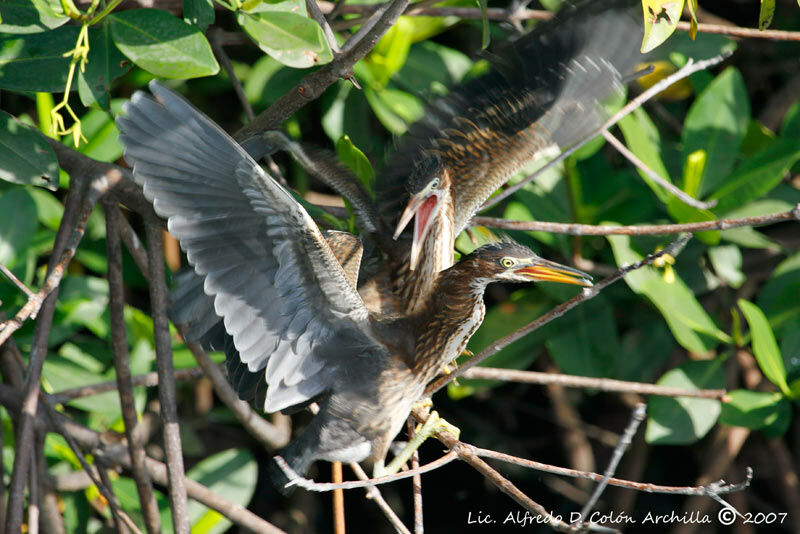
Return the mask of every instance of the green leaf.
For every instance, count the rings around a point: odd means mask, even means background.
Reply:
[[[338,157],[347,167],[353,171],[368,191],[372,192],[375,176],[373,168],[368,159],[360,149],[354,145],[348,135],[344,135],[336,142],[336,149]]]
[[[91,27],[89,31],[90,47],[88,63],[84,72],[78,71],[78,89],[81,102],[87,107],[96,102],[101,109],[110,110],[109,90],[111,83],[129,70],[130,64],[114,44],[112,38],[110,22],[105,21],[98,25]]]
[[[0,40],[0,89],[30,92],[64,92],[70,60],[63,55],[74,48],[78,36],[79,28],[75,26],[65,26],[48,32],[19,36],[13,36]]]
[[[608,376],[620,351],[617,329],[611,306],[606,299],[598,297],[569,312],[559,320],[557,330],[548,337],[545,344],[551,356],[561,370],[568,374],[596,377]]]
[[[642,0],[642,5],[644,9],[644,34],[641,49],[641,53],[646,53],[654,49],[664,42],[675,31],[678,21],[683,10],[683,0]]]
[[[760,30],[764,30],[768,28],[771,24],[773,19],[775,8],[775,0],[761,0],[760,6],[759,19],[758,26]]]
[[[706,154],[706,162],[702,172],[701,184],[696,194],[703,198],[726,181],[734,165],[746,133],[750,115],[750,107],[743,78],[737,69],[729,67],[714,79],[710,85],[706,87],[693,103],[684,122],[682,159],[686,161],[690,155],[698,150],[704,150]]]
[[[782,137],[787,138],[800,138],[800,99],[791,106],[784,117],[780,132]]]
[[[207,487],[216,494],[223,495],[229,500],[238,505],[244,507],[248,505],[253,495],[258,477],[258,465],[250,452],[245,449],[229,449],[202,460],[187,472],[187,477],[200,483]],[[200,504],[195,501],[190,501],[188,505],[188,512],[192,526],[192,533],[223,533],[233,524],[224,517]]]
[[[744,283],[746,277],[742,271],[742,255],[739,247],[731,245],[712,247],[708,249],[709,258],[714,269],[717,275],[721,278],[732,288],[737,289]]]
[[[244,30],[259,46],[262,50],[280,62],[288,66],[296,68],[306,68],[330,62],[333,58],[330,48],[318,23],[304,15],[288,12],[266,12],[248,13],[240,11],[237,15],[237,21]]]
[[[488,17],[488,0],[476,0],[481,12],[481,48],[485,50],[489,46],[490,42],[490,29]]]
[[[20,122],[0,109],[0,179],[15,183],[43,186],[55,191],[57,182],[59,169],[56,156],[46,139],[37,130]]]
[[[153,9],[138,9],[119,12],[110,15],[113,40],[119,49],[138,66],[157,76],[174,79],[183,79],[214,75],[219,71],[219,66],[203,33],[197,28],[161,10]]]
[[[758,306],[766,315],[775,331],[790,327],[793,319],[800,318],[800,301],[797,297],[800,292],[800,252],[796,252],[777,266],[771,274],[769,279],[762,289],[758,297]]]
[[[684,397],[667,397],[651,396],[648,403],[648,420],[645,436],[647,442],[653,444],[691,444],[705,436],[715,423],[721,411],[720,402],[716,400]],[[691,389],[720,389],[725,387],[724,374],[720,359],[706,361],[688,361],[664,374],[657,384],[663,386]]]
[[[413,22],[410,17],[400,17],[397,21],[384,35],[378,42],[373,50],[367,57],[365,62],[379,86],[385,86],[393,75],[402,68],[407,59],[412,42],[413,30]]]
[[[183,16],[185,21],[197,27],[202,31],[205,31],[209,25],[213,23],[215,19],[214,5],[212,0],[183,0]]]
[[[58,27],[66,23],[70,19],[59,10],[54,9],[58,4],[54,2],[52,6],[48,0],[3,0],[0,4],[0,34],[26,34],[44,32]]]
[[[0,263],[9,268],[13,267],[25,258],[27,254],[27,249],[32,242],[35,235],[38,224],[36,205],[28,192],[22,188],[17,187],[4,191],[0,197]]]
[[[640,108],[619,121],[618,125],[623,133],[628,147],[639,159],[659,176],[669,181],[669,174],[660,154],[661,141],[658,131],[653,123],[644,110]],[[650,179],[648,175],[641,170],[637,169],[644,182],[649,186],[660,201],[666,204],[672,196]]]
[[[753,351],[760,368],[766,377],[786,395],[792,395],[786,380],[787,376],[782,357],[772,330],[763,312],[755,305],[743,299],[739,299],[738,304],[744,315],[750,327],[752,339],[752,345]]]
[[[760,429],[767,425],[774,417],[778,409],[778,405],[784,398],[780,392],[767,392],[744,390],[736,390],[728,393],[722,407],[720,418],[720,423],[728,425],[745,427],[754,430]]]
[[[761,430],[764,435],[767,439],[774,439],[783,436],[788,429],[792,421],[793,409],[793,405],[785,396],[777,405],[777,409],[772,416],[767,419],[767,424]]]
[[[421,117],[424,109],[422,102],[411,94],[395,89],[384,89],[377,91],[369,87],[365,87],[364,94],[373,111],[381,123],[393,134],[401,135],[405,133],[409,124],[414,122]]]
[[[426,95],[438,90],[449,87],[462,80],[473,64],[468,56],[459,51],[431,41],[425,41],[413,45],[410,49],[406,61],[393,80],[399,87],[413,94],[421,94]]]
[[[719,342],[730,343],[732,339],[715,325],[686,284],[676,275],[674,281],[668,282],[655,267],[645,266],[626,275],[624,280],[634,292],[645,295],[662,314],[676,339],[684,348],[695,353],[704,353],[716,347]],[[629,236],[608,236],[618,265],[629,264],[640,260],[644,257],[632,248]]]
[[[779,139],[750,158],[737,168],[723,186],[712,194],[710,198],[718,200],[718,204],[710,211],[721,217],[731,210],[759,198],[779,184],[793,164],[800,159],[800,144],[797,140],[785,139]]]

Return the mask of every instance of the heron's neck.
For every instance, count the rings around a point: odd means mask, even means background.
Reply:
[[[426,383],[442,372],[442,368],[460,355],[466,347],[468,341],[483,321],[485,310],[483,295],[489,280],[478,277],[473,271],[473,266],[463,261],[440,274],[425,308],[420,313],[421,330],[417,340],[413,366]]]
[[[404,294],[407,314],[419,311],[429,298],[438,278],[437,274],[453,266],[453,252],[455,241],[455,237],[453,222],[453,200],[449,193],[440,198],[441,206],[431,226],[423,244],[419,262],[415,270],[408,272],[401,290]]]

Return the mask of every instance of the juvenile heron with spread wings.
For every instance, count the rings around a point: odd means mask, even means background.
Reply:
[[[587,0],[567,5],[550,20],[539,23],[533,31],[501,46],[492,59],[491,71],[454,88],[451,93],[428,106],[419,121],[413,124],[376,179],[377,202],[373,202],[353,174],[324,151],[293,142],[279,132],[268,132],[243,144],[257,155],[267,147],[288,149],[303,166],[350,201],[359,220],[362,232],[382,250],[382,261],[367,263],[359,289],[369,309],[409,314],[422,305],[435,284],[436,274],[452,265],[455,239],[492,193],[531,161],[560,153],[596,130],[609,115],[605,104],[624,93],[624,83],[631,78],[645,57],[637,50],[642,37],[641,4],[633,0]],[[413,219],[412,229],[405,230]]]
[[[239,394],[246,398],[262,392],[265,412],[292,411],[317,401],[321,409],[306,429],[287,448],[283,455],[294,471],[303,474],[313,460],[373,462],[377,476],[386,472],[382,464],[391,442],[428,384],[446,364],[460,354],[484,316],[483,291],[493,281],[523,282],[543,280],[590,286],[588,274],[542,259],[518,243],[502,242],[481,247],[435,277],[435,289],[415,312],[401,317],[370,313],[354,286],[353,263],[343,268],[334,251],[352,257],[353,247],[344,246],[336,233],[331,235],[332,246],[303,207],[216,124],[168,89],[153,81],[150,86],[155,99],[139,91],[124,107],[125,116],[117,118],[126,159],[133,167],[133,176],[180,244],[205,292],[213,301],[213,313],[188,314],[199,319],[189,325],[187,337],[211,348],[225,350]],[[393,462],[391,470],[399,468],[401,462]]]

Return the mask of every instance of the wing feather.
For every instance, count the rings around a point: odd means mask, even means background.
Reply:
[[[134,176],[159,215],[167,219],[169,231],[178,238],[203,286],[196,279],[188,281],[188,288],[174,300],[189,307],[174,314],[190,323],[189,333],[199,339],[213,330],[215,338],[221,335],[215,328],[220,319],[248,373],[263,372],[268,386],[264,409],[274,412],[311,399],[329,388],[333,369],[341,363],[342,347],[331,347],[336,334],[343,331],[365,332],[368,312],[313,220],[291,195],[263,171],[226,133],[177,95],[155,82],[149,85],[157,100],[138,92],[125,107],[127,117],[118,118],[126,159],[134,166]],[[257,381],[242,375],[245,370],[232,366],[239,375],[233,379],[254,391]]]

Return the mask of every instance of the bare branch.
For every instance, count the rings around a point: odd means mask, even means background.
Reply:
[[[223,48],[220,29],[214,28],[210,33],[210,39],[213,51],[227,73],[242,107],[249,122],[254,120],[255,115],[251,105],[245,94],[240,81],[236,75],[229,57]]]
[[[638,403],[635,407],[628,425],[612,455],[612,457],[606,470],[601,480],[590,497],[586,502],[582,508],[578,519],[575,523],[579,525],[583,523],[583,518],[587,517],[589,513],[595,506],[600,496],[607,486],[610,479],[613,475],[626,450],[631,443],[633,438],[646,415],[646,407],[644,403]]]
[[[86,199],[89,180],[82,174],[76,173],[73,177],[74,187],[70,189],[48,267],[48,276],[38,295],[42,302],[37,299],[30,300],[16,316],[17,322],[7,321],[4,329],[0,334],[0,344],[5,343],[10,336],[34,310],[39,311],[39,318],[34,328],[34,337],[22,395],[22,406],[20,410],[16,435],[16,443],[32,444],[34,440],[34,425],[36,418],[42,368],[47,352],[47,342],[52,324],[60,279],[81,237],[93,203]],[[22,524],[25,482],[28,476],[31,463],[32,447],[25,446],[16,448],[10,484],[5,527],[5,532],[19,532]]]
[[[578,478],[583,478],[599,482],[603,479],[603,475],[561,467],[525,459],[491,450],[471,446],[476,455],[553,474]],[[611,477],[608,482],[611,485],[635,490],[648,493],[653,493],[698,496],[705,496],[708,490],[708,485],[696,486],[668,486],[630,481]],[[743,490],[748,487],[752,478],[752,470],[747,469],[745,481],[735,484],[725,484],[713,486],[719,495]]]
[[[512,333],[494,342],[482,351],[463,364],[453,373],[441,377],[428,386],[425,391],[425,395],[431,395],[448,383],[498,351],[567,312],[583,301],[591,299],[606,287],[618,280],[628,273],[650,264],[658,258],[666,254],[676,256],[691,237],[690,233],[673,242],[662,250],[648,256],[639,262],[619,268],[614,274],[600,281],[591,288],[584,288],[582,292],[569,300],[557,306],[551,311]]]
[[[281,448],[287,444],[291,436],[287,429],[278,427],[267,421],[252,409],[248,403],[239,399],[236,393],[227,380],[222,371],[208,356],[200,346],[194,343],[186,343],[188,347],[212,384],[215,391],[222,401],[233,413],[246,430],[269,450],[275,450]]]
[[[709,209],[713,207],[718,203],[715,199],[707,202],[700,201],[692,197],[666,179],[660,176],[643,162],[609,131],[605,130],[602,133],[603,137],[621,154],[653,181],[687,205],[700,209]]]
[[[698,23],[697,28],[698,32],[723,35],[734,37],[783,41],[800,41],[800,31],[764,30],[727,25],[703,23]],[[436,16],[440,17],[453,16],[465,19],[478,19],[482,17],[480,8],[469,7],[430,7],[418,8],[412,7],[403,15],[412,16]],[[496,21],[516,22],[535,19],[540,20],[549,19],[554,15],[550,12],[541,10],[489,8],[487,11],[488,19]],[[367,4],[349,4],[337,9],[338,13],[345,14],[361,14],[372,13],[376,6]],[[333,9],[333,4],[329,2],[319,2],[321,10],[325,13],[330,13]],[[690,28],[690,22],[677,21],[677,29],[688,32]]]
[[[631,393],[672,397],[681,397],[704,398],[721,400],[728,391],[723,389],[713,390],[694,390],[662,386],[637,382],[632,382],[603,378],[585,377],[562,374],[476,366],[464,371],[460,376],[466,379],[482,379],[545,385],[550,384],[557,384],[563,386],[597,390],[609,392]]]
[[[400,534],[411,534],[394,511],[385,500],[377,487],[373,486],[366,487],[366,497],[374,501],[382,511],[389,521]],[[369,481],[369,477],[364,471],[358,463],[352,462],[348,464],[360,481]]]
[[[119,230],[121,214],[115,202],[105,202],[107,252],[111,338],[114,357],[114,364],[122,414],[131,460],[133,477],[136,484],[145,526],[148,532],[152,534],[160,532],[160,518],[152,484],[145,465],[146,455],[138,429],[139,425],[134,399],[126,332],[123,314],[124,308],[124,292],[122,270],[122,253]]]
[[[166,286],[163,253],[163,240],[162,229],[151,218],[145,221],[148,250],[148,269],[150,273],[150,285],[151,315],[153,320],[157,367],[159,379],[159,395],[169,482],[169,494],[174,531],[180,534],[189,534],[190,526],[187,508],[184,470],[178,418],[177,414],[175,384],[172,378],[174,373],[171,344],[167,314],[168,302],[168,294]]]
[[[335,36],[327,20],[324,16],[318,5],[316,0],[306,0],[306,6],[309,14],[321,27],[329,46],[335,55],[338,55],[341,51]]]
[[[12,283],[30,299],[36,298],[36,295],[23,283],[4,265],[0,263],[0,272],[8,278]]]
[[[472,226],[483,226],[502,229],[532,231],[544,231],[561,234],[586,236],[591,235],[599,236],[612,235],[648,235],[657,234],[662,235],[689,232],[696,232],[714,230],[725,230],[745,226],[754,227],[789,221],[800,221],[800,203],[795,208],[789,211],[767,215],[738,218],[730,218],[694,223],[655,225],[637,225],[623,226],[591,225],[567,223],[557,223],[534,221],[512,221],[499,218],[479,216],[473,218],[471,222]]]
[[[47,396],[51,403],[56,404],[61,404],[74,399],[86,397],[116,390],[118,387],[118,382],[113,380],[75,388],[66,389]],[[131,377],[131,382],[134,387],[154,387],[158,385],[158,372],[151,372]],[[194,381],[205,375],[203,370],[198,368],[176,370],[173,376],[175,381]]]

